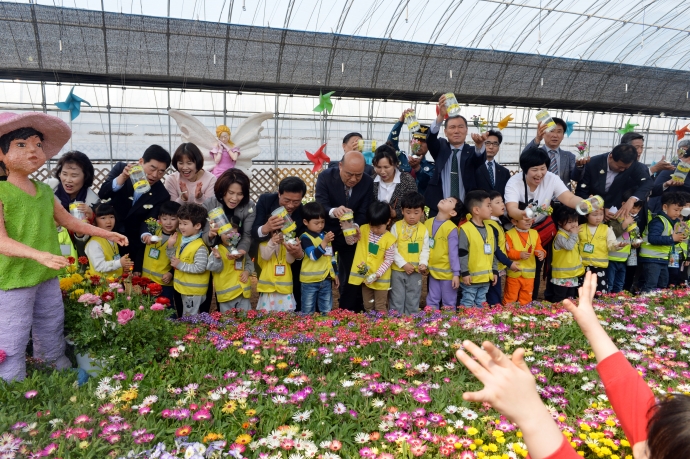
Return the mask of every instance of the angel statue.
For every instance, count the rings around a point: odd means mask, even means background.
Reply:
[[[227,126],[221,125],[216,127],[216,136],[198,120],[193,116],[183,111],[172,109],[168,113],[176,122],[182,133],[182,142],[192,142],[201,150],[204,157],[204,170],[211,172],[218,177],[229,168],[236,167],[249,174],[253,159],[261,153],[258,143],[261,131],[264,129],[261,125],[264,121],[273,118],[273,113],[269,112],[258,113],[248,117],[237,128],[231,140],[230,135],[230,130]]]

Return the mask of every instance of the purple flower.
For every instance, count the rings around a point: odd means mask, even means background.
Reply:
[[[35,397],[38,395],[38,391],[34,390],[26,391],[24,395],[26,399],[30,399]]]

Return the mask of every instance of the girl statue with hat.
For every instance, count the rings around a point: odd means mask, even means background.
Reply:
[[[55,222],[75,233],[103,237],[122,245],[128,245],[127,237],[107,231],[74,218],[56,199],[50,186],[28,178],[61,150],[72,134],[69,126],[59,118],[44,113],[0,113],[0,161],[7,173],[7,181],[0,181],[0,378],[8,381],[25,379],[25,355],[30,333],[33,340],[34,356],[63,369],[71,365],[65,354],[64,323],[64,309],[58,278],[58,270],[70,264],[61,254]]]

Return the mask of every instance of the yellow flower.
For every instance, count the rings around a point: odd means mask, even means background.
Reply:
[[[79,283],[83,282],[84,278],[79,273],[75,273],[70,276],[70,277],[75,283]]]
[[[238,353],[243,355],[247,353],[248,352],[244,349],[238,349],[237,351]]]
[[[284,362],[281,362],[276,365],[276,367],[279,369],[284,369],[288,367],[288,364]]]
[[[74,281],[70,278],[64,278],[59,281],[60,290],[64,291],[68,291],[73,287],[74,283]]]
[[[138,393],[137,389],[132,388],[127,390],[120,396],[120,400],[124,402],[130,402],[136,399],[138,395]]]
[[[73,265],[69,265],[66,269],[69,274],[72,274],[76,272],[77,268],[77,267]]]
[[[84,289],[76,289],[71,293],[72,298],[76,299],[78,298],[85,293]]]
[[[89,444],[89,442],[87,441],[81,441],[79,444],[79,448],[84,449],[88,448]]]
[[[222,434],[210,432],[205,436],[204,437],[202,441],[204,443],[209,443],[215,441],[224,439],[224,437]]]
[[[352,360],[353,363],[356,364],[361,364],[363,360],[361,357],[354,357]]]
[[[250,443],[252,440],[251,436],[247,434],[241,434],[235,439],[235,443],[243,445]]]
[[[237,403],[233,400],[231,400],[226,403],[221,410],[224,414],[231,414],[235,412],[237,408]]]
[[[252,409],[248,409],[247,411],[246,409],[246,415],[249,416],[254,416],[256,414],[256,410]]]
[[[478,432],[478,430],[476,428],[472,427],[470,427],[466,432],[468,435],[473,436],[477,434]]]

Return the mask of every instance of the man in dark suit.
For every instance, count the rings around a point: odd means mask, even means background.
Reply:
[[[277,193],[268,193],[260,195],[256,204],[256,215],[252,229],[252,254],[257,254],[258,244],[268,240],[273,232],[282,228],[284,218],[270,215],[274,210],[283,206],[296,224],[296,235],[300,236],[305,230],[302,213],[302,201],[307,190],[306,184],[300,178],[292,176],[283,179],[279,184]],[[301,285],[299,281],[302,261],[304,254],[300,245],[286,244],[286,250],[296,259],[291,265],[293,281],[293,296],[296,302],[296,311],[301,311]]]
[[[336,235],[332,244],[334,252],[338,252],[338,275],[340,282],[339,292],[340,296],[339,304],[341,308],[360,313],[363,309],[363,304],[361,286],[347,283],[352,267],[356,245],[347,245],[338,220],[345,212],[354,212],[354,222],[358,225],[365,224],[367,210],[373,199],[373,179],[365,173],[365,160],[363,155],[356,151],[350,151],[344,155],[339,168],[326,169],[319,174],[316,185],[316,201],[323,205],[330,218],[326,219],[325,232],[331,231]]]
[[[496,130],[491,130],[487,132],[488,136],[484,143],[486,150],[486,162],[476,169],[476,188],[489,192],[492,191],[497,191],[503,196],[505,193],[505,188],[507,183],[510,178],[510,173],[508,169],[498,163],[495,158],[500,148],[502,141],[502,135],[500,131]]]
[[[157,218],[161,204],[170,200],[170,195],[161,182],[171,162],[170,154],[164,149],[157,145],[152,145],[146,149],[138,163],[127,164],[123,162],[117,163],[110,172],[101,187],[98,194],[102,201],[109,200],[116,210],[116,222],[115,231],[125,234],[129,240],[129,246],[120,247],[120,254],[129,254],[134,263],[134,271],[140,273],[142,268],[144,251],[144,246],[141,240],[141,234],[148,231],[145,222],[148,218]],[[132,183],[129,179],[131,168],[136,164],[141,165],[145,173],[151,188],[147,193],[135,193]]]
[[[628,214],[637,200],[646,201],[647,197],[653,186],[647,167],[637,161],[637,153],[633,145],[623,144],[615,147],[611,152],[595,156],[585,165],[583,177],[579,182],[575,194],[584,199],[594,195],[600,195],[605,201],[605,217],[607,221],[616,216],[607,210],[613,206],[619,208],[618,216],[624,216]],[[631,198],[621,207],[623,193],[627,189],[634,190]]]
[[[487,135],[471,134],[476,146],[470,146],[465,143],[468,129],[466,119],[458,115],[446,119],[447,113],[445,102],[445,94],[439,98],[437,117],[431,125],[427,139],[427,145],[436,165],[434,172],[427,186],[425,197],[425,202],[430,210],[430,216],[434,216],[438,213],[437,205],[441,200],[452,196],[464,202],[465,193],[476,189],[475,169],[484,163],[486,156],[483,145]],[[444,130],[447,140],[438,138],[439,130],[442,123],[444,123]]]
[[[567,187],[571,190],[571,181],[579,181],[582,176],[587,159],[576,160],[574,153],[561,149],[560,146],[564,138],[567,127],[566,123],[562,118],[552,117],[556,127],[547,133],[547,126],[539,123],[537,129],[537,133],[535,137],[531,142],[527,144],[522,153],[532,148],[537,147],[545,151],[549,156],[551,160],[549,171],[559,176]],[[544,145],[540,146],[541,140],[544,140]]]

